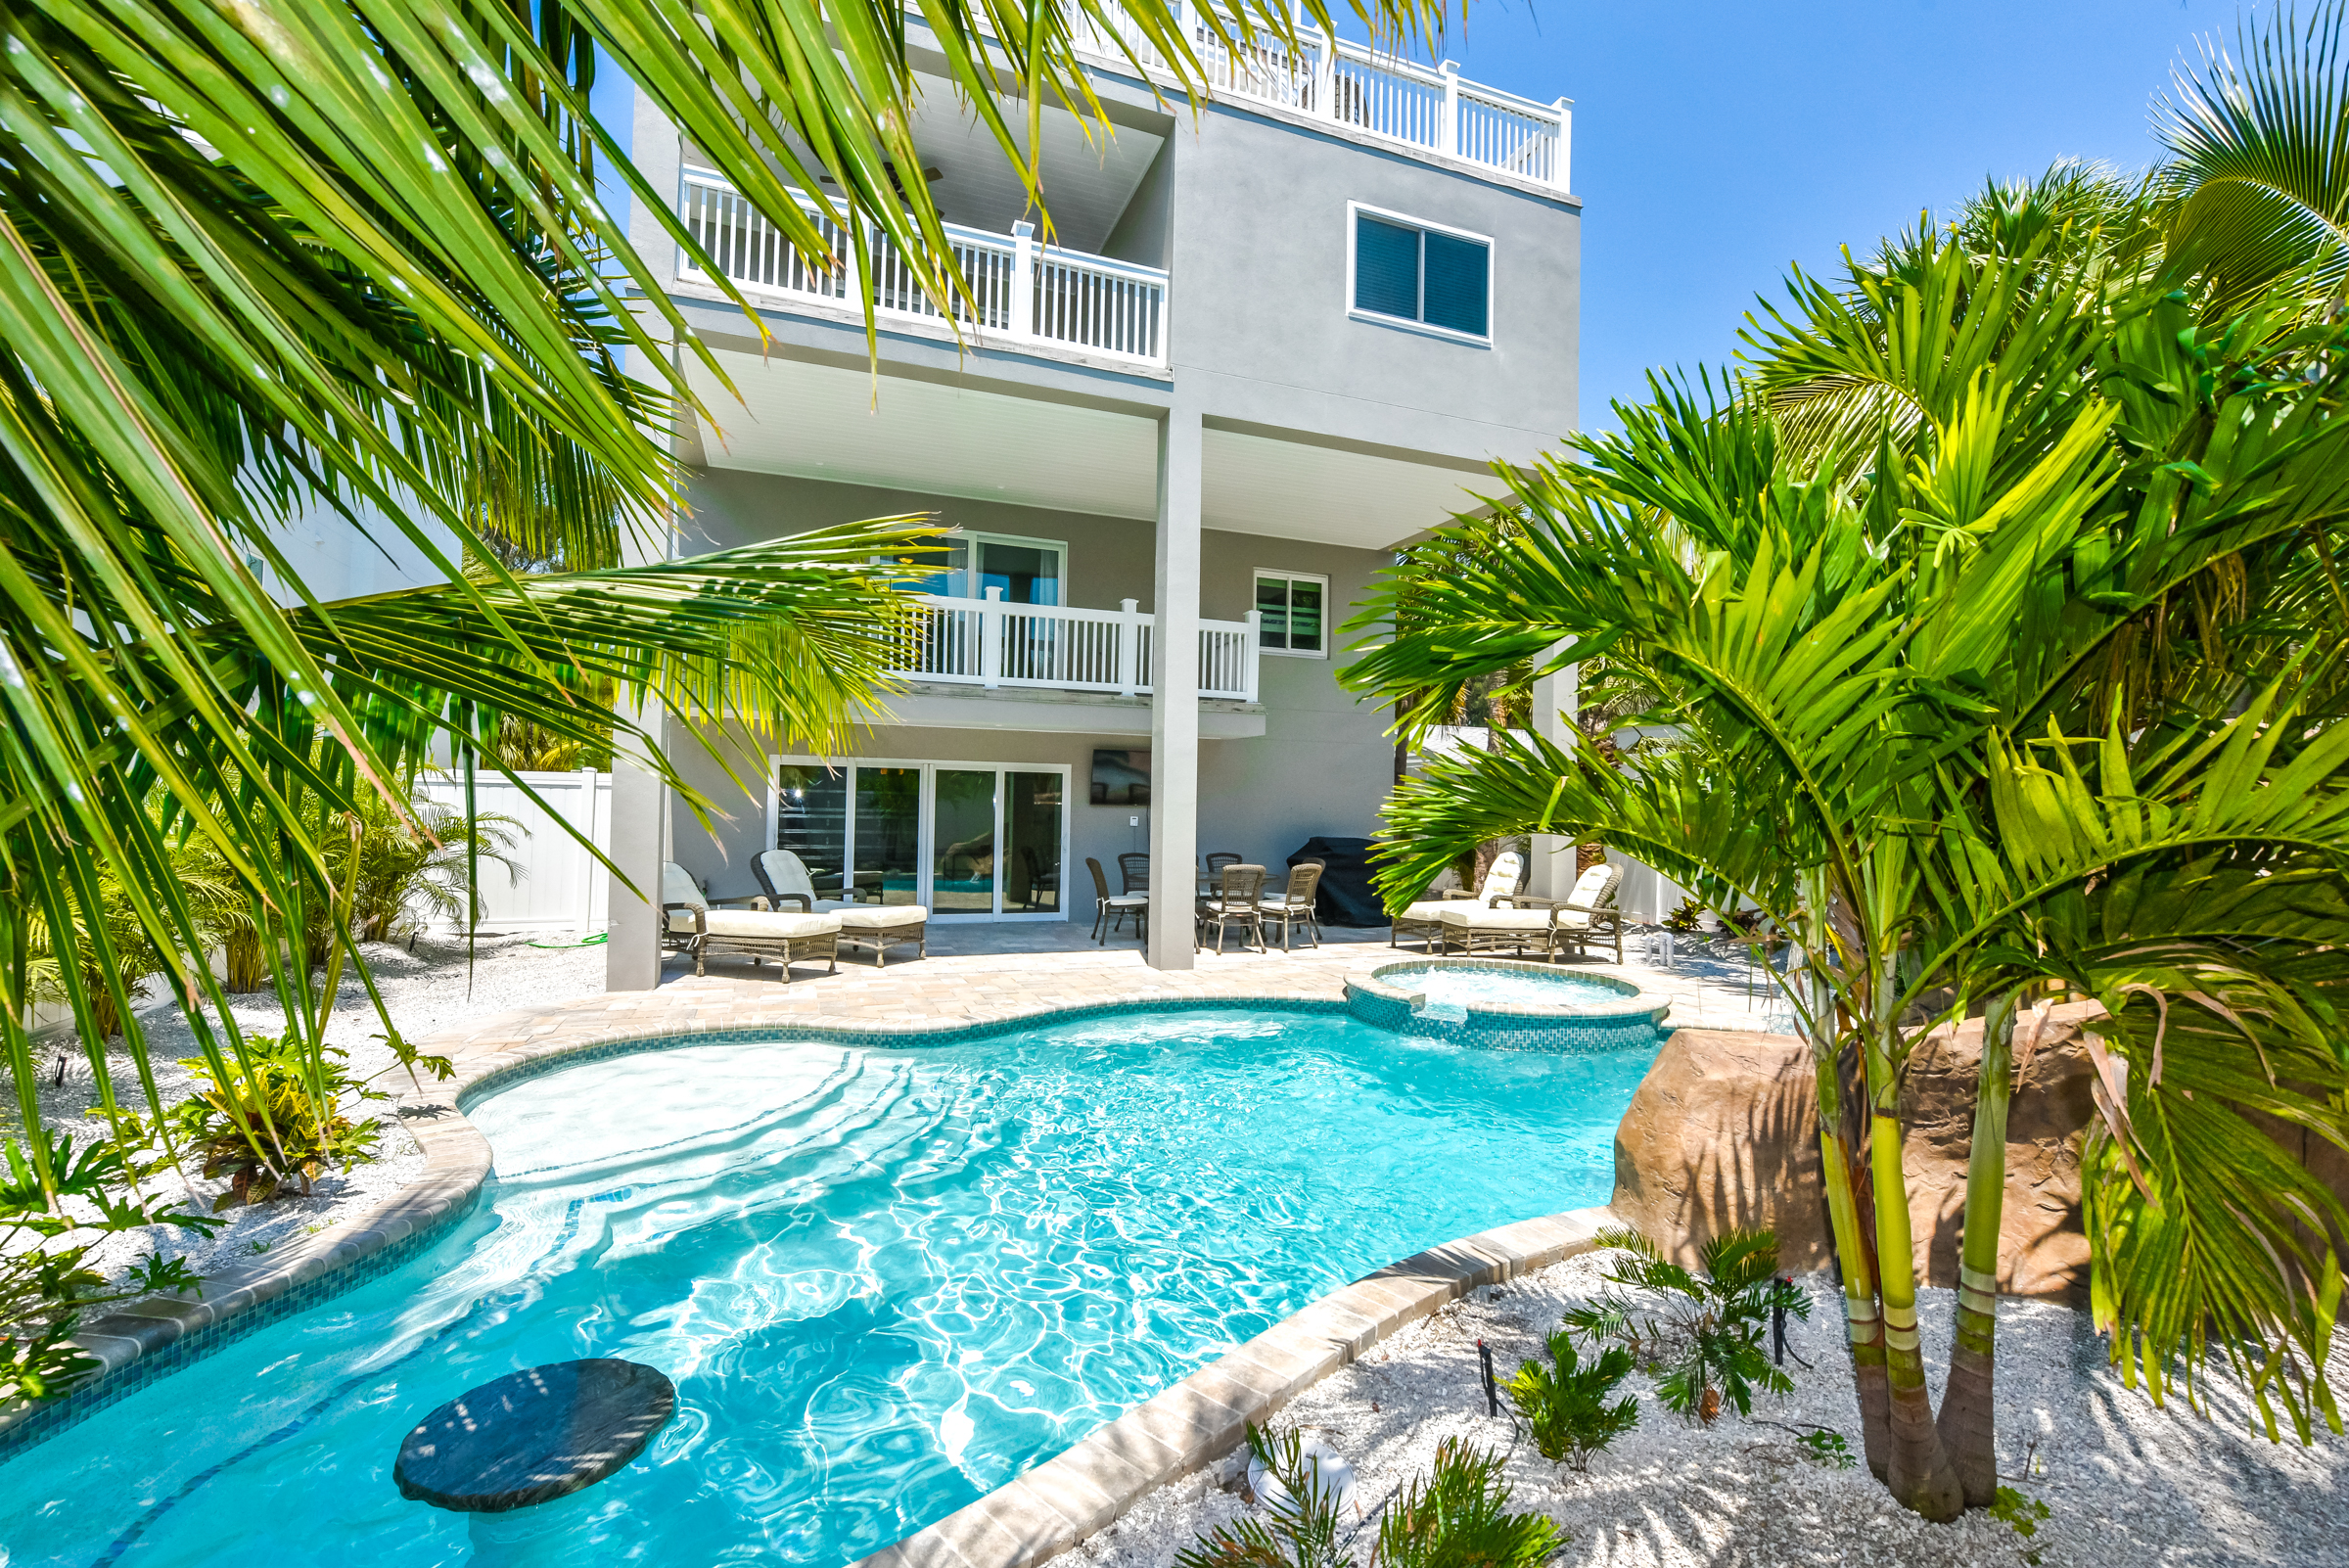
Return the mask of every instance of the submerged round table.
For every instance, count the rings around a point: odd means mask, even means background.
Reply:
[[[653,1367],[618,1359],[588,1359],[528,1368],[476,1388],[435,1409],[403,1439],[392,1475],[403,1497],[465,1513],[500,1513],[539,1504],[594,1485],[628,1464],[674,1412],[675,1393],[669,1378]]]

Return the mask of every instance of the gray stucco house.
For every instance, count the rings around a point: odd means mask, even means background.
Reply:
[[[665,287],[739,389],[699,388],[717,419],[679,436],[687,500],[671,547],[683,555],[868,517],[927,510],[959,530],[955,558],[934,580],[928,633],[908,655],[908,685],[849,758],[768,757],[764,799],[749,800],[714,772],[705,785],[733,814],[714,837],[624,766],[615,785],[615,858],[646,888],[672,857],[723,895],[754,892],[750,855],[779,842],[945,918],[1091,921],[1088,858],[1144,849],[1163,867],[1225,850],[1275,868],[1311,835],[1368,835],[1395,772],[1386,717],[1340,689],[1337,625],[1393,550],[1494,488],[1488,462],[1529,460],[1576,426],[1581,207],[1569,190],[1569,107],[1531,103],[1308,31],[1304,49],[1226,57],[1195,28],[1217,94],[1197,111],[1096,40],[1087,58],[1115,135],[1089,143],[1075,119],[1047,114],[1043,170],[1057,231],[1044,244],[1007,161],[962,111],[917,19],[908,20],[930,89],[915,136],[980,309],[960,339],[881,259],[870,278],[812,275],[640,97],[632,156],[763,317],[770,346],[641,211],[634,243],[672,268]],[[654,985],[653,911],[616,886],[610,982],[618,990]],[[1189,879],[1163,878],[1150,961],[1190,965]],[[881,326],[877,380],[864,336],[857,291],[872,290]]]

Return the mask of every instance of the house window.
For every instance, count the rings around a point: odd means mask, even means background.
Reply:
[[[1349,309],[1356,317],[1406,324],[1439,334],[1485,343],[1490,342],[1491,243],[1490,239],[1350,204],[1351,253]]]
[[[1255,573],[1255,607],[1260,613],[1260,648],[1265,651],[1292,656],[1318,658],[1327,657],[1325,609],[1328,596],[1328,580],[1325,576],[1263,570]]]
[[[945,553],[926,558],[938,567],[935,575],[909,585],[915,591],[951,597],[983,599],[989,586],[1000,588],[1003,603],[1056,607],[1063,604],[1066,547],[1063,541],[957,530],[938,541]]]

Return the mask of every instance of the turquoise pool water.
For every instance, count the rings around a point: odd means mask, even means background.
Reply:
[[[0,1563],[20,1565],[424,1565],[475,1560],[465,1519],[400,1498],[389,1475],[400,1436],[436,1405],[508,1370],[570,1358],[613,1355],[656,1365],[676,1381],[679,1412],[634,1465],[563,1502],[564,1563],[848,1563],[972,1500],[1335,1286],[1426,1246],[1514,1220],[1607,1200],[1614,1127],[1654,1052],[1500,1052],[1398,1036],[1337,1014],[1191,1009],[1076,1021],[962,1044],[885,1048],[745,1037],[565,1067],[476,1102],[469,1112],[496,1148],[497,1174],[473,1216],[398,1269],[261,1329],[0,1466]]]

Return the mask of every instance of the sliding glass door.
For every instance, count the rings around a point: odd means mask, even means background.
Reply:
[[[822,903],[924,904],[936,919],[1049,919],[1062,917],[1069,770],[1061,766],[862,761],[827,765],[812,760],[776,758],[768,842],[797,853],[808,867]]]

